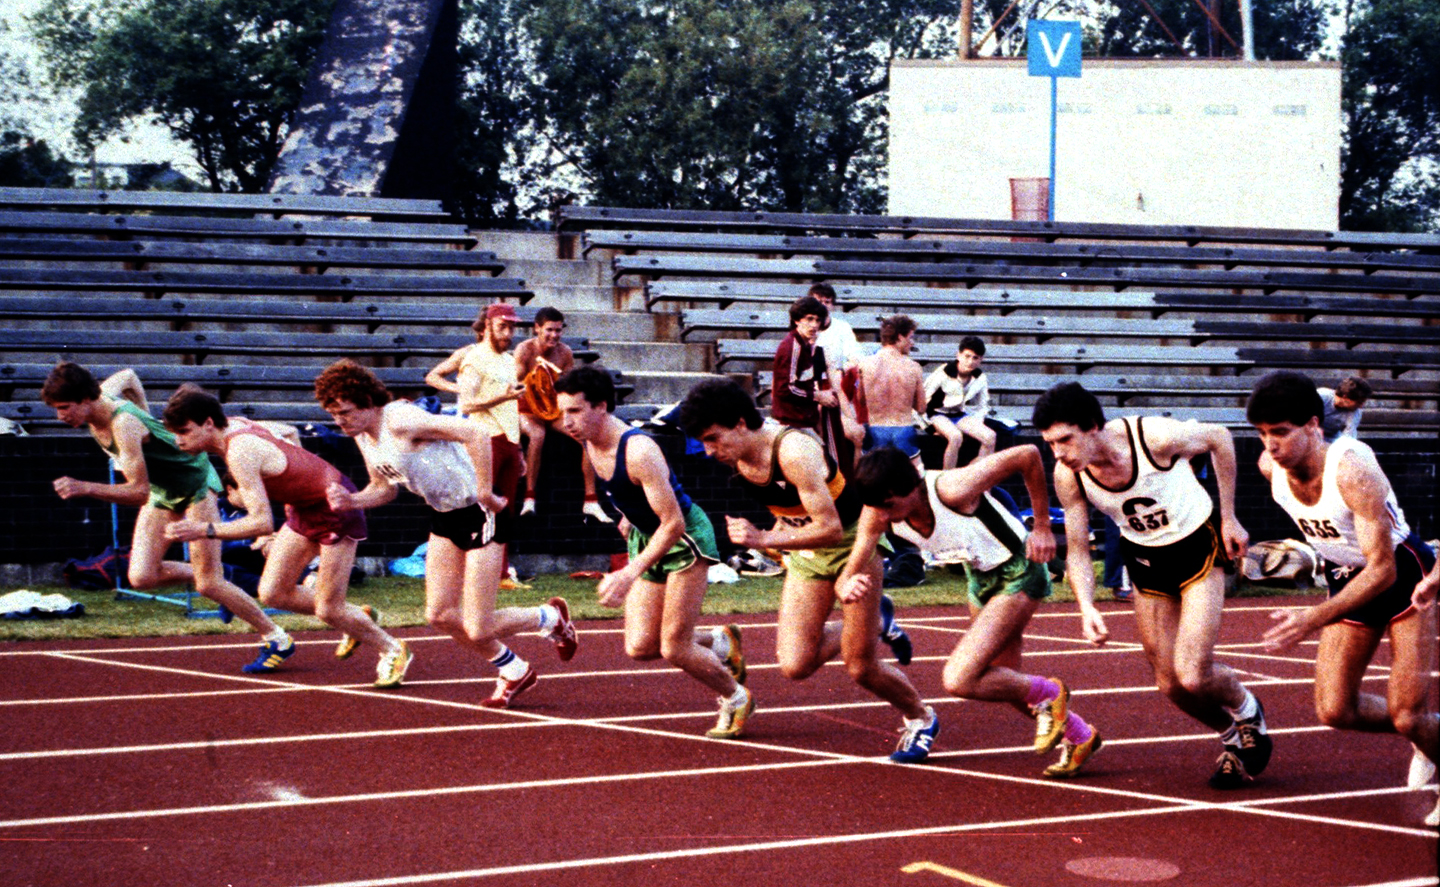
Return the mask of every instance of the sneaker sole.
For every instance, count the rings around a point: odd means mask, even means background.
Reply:
[[[1104,746],[1103,739],[1097,733],[1095,745],[1086,757],[1079,765],[1061,770],[1055,769],[1056,765],[1047,768],[1043,771],[1042,776],[1053,779],[1064,779],[1076,777]]]
[[[392,677],[383,680],[379,679],[374,683],[375,687],[381,689],[392,689],[400,687],[411,663],[415,655],[406,646],[403,650],[403,661],[398,669],[398,673]]]
[[[555,643],[557,655],[560,661],[570,661],[574,656],[578,648],[578,634],[575,630],[569,615],[568,604],[563,598],[553,597],[546,603],[556,608],[560,615],[560,626],[569,626],[569,640],[553,635],[551,639]]]
[[[481,701],[480,705],[486,708],[507,709],[520,694],[534,686],[538,680],[538,676],[532,668],[516,687],[504,698],[491,697]]]
[[[755,707],[754,697],[752,693],[744,710],[736,714],[735,725],[730,731],[724,731],[717,729],[712,729],[705,734],[707,738],[722,739],[734,739],[741,738],[748,723],[748,718],[753,714]]]

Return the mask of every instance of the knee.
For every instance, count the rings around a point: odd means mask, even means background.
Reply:
[[[1178,669],[1173,681],[1181,692],[1196,696],[1203,695],[1209,683],[1208,669],[1203,667],[1191,665]]]
[[[947,694],[960,698],[968,698],[974,693],[976,682],[976,676],[964,669],[947,665],[942,674],[942,684]]]
[[[661,657],[661,646],[654,638],[627,640],[625,646],[626,655],[634,661],[652,661]]]
[[[343,614],[346,606],[342,603],[337,604],[327,600],[317,600],[315,607],[315,616],[322,621],[328,624],[333,624],[335,619]]]
[[[1389,715],[1392,723],[1398,733],[1408,739],[1414,740],[1423,730],[1423,721],[1426,715],[1408,707],[1403,708],[1391,708]]]
[[[1356,713],[1354,707],[1347,704],[1342,700],[1328,700],[1316,699],[1316,713],[1317,719],[1322,725],[1335,729],[1348,729],[1356,723]]]
[[[856,684],[864,687],[869,686],[873,681],[878,668],[877,660],[872,656],[864,656],[846,660],[845,665],[847,673]]]
[[[158,569],[153,568],[133,567],[127,571],[127,578],[132,589],[139,590],[153,589],[161,584],[161,577]]]
[[[687,660],[693,646],[693,640],[667,636],[661,639],[659,650],[660,656],[667,662],[673,665],[678,665]]]
[[[820,666],[810,657],[792,656],[781,657],[778,664],[782,676],[789,680],[796,681],[803,680],[811,676]]]
[[[428,624],[437,629],[444,631],[463,630],[463,626],[457,608],[447,605],[426,605],[425,618]]]
[[[496,640],[493,623],[488,619],[477,619],[464,622],[464,630],[467,637],[472,643],[483,644]]]

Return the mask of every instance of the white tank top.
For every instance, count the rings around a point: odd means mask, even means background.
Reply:
[[[1086,470],[1078,474],[1077,478],[1088,500],[1093,506],[1116,522],[1123,537],[1136,544],[1153,547],[1168,545],[1182,540],[1201,527],[1210,516],[1214,507],[1211,497],[1195,476],[1189,460],[1178,456],[1168,468],[1159,467],[1144,441],[1142,419],[1122,418],[1129,444],[1132,467],[1131,479],[1125,486],[1115,489],[1106,488]]]
[[[964,563],[979,571],[993,570],[1018,555],[1023,556],[1027,532],[1020,520],[987,493],[983,494],[973,515],[966,515],[954,511],[940,502],[935,486],[940,472],[926,471],[923,478],[936,524],[927,538],[906,522],[893,524],[894,533],[933,555],[939,563]]]
[[[464,445],[456,441],[444,440],[424,440],[413,450],[402,449],[398,440],[389,430],[389,420],[399,411],[421,409],[409,402],[393,401],[383,408],[379,434],[374,442],[361,437],[355,439],[368,466],[377,474],[394,483],[404,486],[423,498],[430,507],[439,512],[449,512],[470,506],[478,502],[478,481],[472,460]]]
[[[1354,513],[1345,503],[1336,483],[1336,476],[1342,456],[1352,451],[1370,452],[1368,445],[1351,437],[1341,437],[1328,445],[1323,472],[1320,497],[1314,505],[1305,505],[1295,495],[1290,484],[1288,473],[1278,465],[1273,465],[1271,481],[1273,498],[1295,521],[1306,539],[1324,559],[1336,565],[1360,568],[1367,563],[1356,534]],[[1399,546],[1411,533],[1392,487],[1385,501],[1390,517],[1389,529],[1392,546]]]

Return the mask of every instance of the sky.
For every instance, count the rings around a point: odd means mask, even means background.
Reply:
[[[167,129],[158,125],[136,125],[125,137],[113,137],[96,148],[95,159],[102,163],[157,162],[168,161],[193,178],[199,178],[200,170],[184,145],[171,138]],[[44,139],[72,160],[80,160],[78,149],[68,133],[76,112],[72,102],[60,101],[54,107],[23,109],[17,115],[28,122],[34,134]],[[32,77],[40,74],[36,49],[26,33],[23,17],[39,9],[45,0],[0,0],[0,21],[8,25],[8,32],[0,32],[0,46],[6,53],[29,62]]]

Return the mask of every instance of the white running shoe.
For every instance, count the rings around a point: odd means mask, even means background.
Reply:
[[[1436,764],[1427,757],[1420,749],[1416,746],[1409,765],[1406,784],[1409,789],[1420,789],[1430,783],[1436,777]]]

